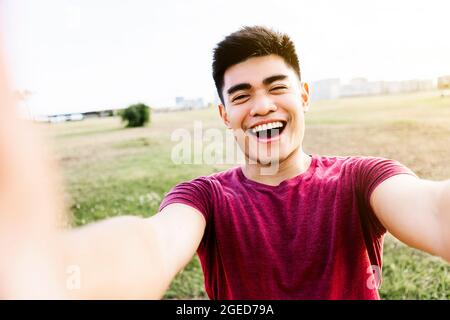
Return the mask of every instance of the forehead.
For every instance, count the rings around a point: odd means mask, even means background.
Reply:
[[[267,56],[250,58],[227,69],[224,75],[224,91],[234,85],[241,83],[248,83],[252,85],[256,85],[262,82],[265,78],[275,75],[282,74],[286,75],[290,78],[295,77],[295,71],[285,63],[285,61],[280,56],[274,55],[269,55]]]

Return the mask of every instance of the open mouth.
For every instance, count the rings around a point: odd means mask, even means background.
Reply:
[[[254,135],[255,136],[259,139],[268,140],[275,138],[282,134],[287,124],[287,122],[283,121],[275,121],[273,122],[264,124],[256,126],[250,129],[249,130],[250,134]]]

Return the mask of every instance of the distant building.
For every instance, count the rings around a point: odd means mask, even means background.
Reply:
[[[311,99],[314,100],[333,99],[341,97],[351,97],[401,93],[425,91],[436,89],[433,80],[416,80],[394,81],[369,81],[365,78],[355,78],[347,83],[341,83],[339,79],[328,79],[312,82],[311,87]]]
[[[84,118],[83,114],[79,113],[76,113],[72,114],[66,115],[67,117],[67,121],[80,121],[84,119]]]
[[[317,81],[311,83],[310,94],[312,100],[325,100],[338,98],[340,95],[340,89],[341,85],[340,83],[340,79],[325,79]]]
[[[176,97],[175,101],[176,103],[176,109],[182,110],[183,109],[196,109],[205,108],[206,106],[203,99],[204,98],[187,99],[183,97],[179,96],[180,97]]]
[[[383,87],[382,94],[389,94],[402,93],[413,92],[426,91],[431,90],[436,88],[432,80],[408,80],[404,81],[395,81],[383,82]]]
[[[105,117],[109,117],[114,115],[114,110],[110,109],[106,109],[108,110],[104,110],[87,112],[82,113],[83,117],[86,118],[92,118]]]
[[[71,114],[56,115],[50,116],[38,116],[33,119],[38,122],[42,122],[59,123],[69,121],[80,121],[84,119],[84,118],[83,114],[79,113],[75,113]]]
[[[100,111],[95,111],[80,113],[75,113],[57,114],[48,116],[42,115],[38,115],[33,117],[34,121],[39,122],[61,123],[68,121],[80,121],[86,118],[95,118],[113,116],[114,114],[114,110],[102,110]]]
[[[369,95],[374,91],[373,87],[374,87],[367,79],[363,78],[355,78],[350,81],[350,83],[345,85],[341,86],[340,91],[340,97],[363,96]]]
[[[53,115],[55,116],[50,116],[49,118],[49,122],[52,123],[58,123],[65,122],[67,121],[67,117],[64,115]]]

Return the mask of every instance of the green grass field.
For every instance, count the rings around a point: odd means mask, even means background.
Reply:
[[[153,114],[152,125],[144,128],[124,129],[118,118],[91,119],[78,122],[41,125],[52,140],[54,156],[59,160],[64,178],[64,192],[69,212],[73,215],[73,225],[80,225],[118,215],[130,215],[149,216],[155,213],[164,194],[179,182],[222,170],[228,166],[222,165],[176,165],[171,160],[171,149],[176,143],[169,138],[175,128],[184,128],[192,131],[194,121],[201,120],[204,128],[218,128],[225,131],[215,108],[196,111]],[[422,178],[435,179],[450,179],[450,98],[441,98],[438,92],[344,99],[313,103],[307,117],[306,135],[304,147],[306,152],[327,155],[372,155],[396,159],[411,168]],[[437,258],[406,247],[388,235],[385,243],[384,254],[383,283],[380,292],[383,299],[450,299],[450,265]],[[165,295],[165,299],[207,299],[203,285],[203,277],[198,259],[194,257],[190,263],[175,279]]]

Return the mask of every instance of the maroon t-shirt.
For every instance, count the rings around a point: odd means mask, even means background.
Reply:
[[[282,182],[277,186],[270,186],[247,179],[239,167],[179,184],[170,191],[161,204],[160,210],[171,203],[183,203],[199,210],[206,218],[206,229],[198,251],[205,279],[205,288],[210,299],[380,299],[373,272],[381,269],[384,228],[371,209],[369,199],[372,192],[382,181],[397,174],[415,174],[396,161],[372,157],[329,157],[313,155],[311,165],[306,172]]]

